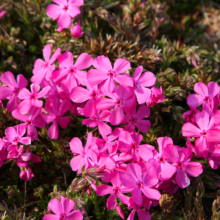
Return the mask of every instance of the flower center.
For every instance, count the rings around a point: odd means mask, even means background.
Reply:
[[[162,157],[158,160],[161,162],[164,162],[164,159]]]
[[[115,104],[118,106],[124,105],[123,104],[123,103],[122,99],[119,98],[117,99]]]
[[[204,101],[208,103],[210,100],[210,98],[209,97],[205,97],[204,100]]]
[[[184,164],[180,162],[177,164],[178,169],[179,168],[183,168],[184,166]]]
[[[114,190],[115,193],[117,194],[119,191],[119,187],[115,187]]]
[[[132,124],[136,124],[137,122],[137,118],[133,117],[131,117],[130,122]]]
[[[19,142],[19,137],[16,137],[14,140],[14,142]]]
[[[109,70],[107,75],[111,77],[109,78],[112,78],[116,76],[116,75],[115,71],[111,70]]]
[[[65,5],[63,8],[64,11],[67,11],[69,7],[68,5]]]
[[[143,183],[139,181],[135,184],[139,187],[137,188],[142,188],[143,187]]]
[[[60,120],[61,116],[57,115],[55,119],[56,123],[57,122]]]
[[[66,215],[63,213],[61,213],[59,217],[59,220],[66,220]]]
[[[72,68],[71,66],[70,71],[71,74],[76,73],[76,70],[73,66]]]
[[[18,96],[19,90],[18,88],[14,88],[13,92],[16,96],[17,94]]]
[[[93,97],[91,98],[95,99],[97,98],[97,94],[96,91],[92,91],[92,94],[91,92],[90,97]]]
[[[26,122],[28,124],[26,125],[31,125],[32,123],[30,120]]]
[[[31,94],[30,99],[36,99],[36,98],[35,94]]]
[[[136,150],[137,148],[138,150],[138,145],[135,143],[134,142],[131,146],[132,148]]]

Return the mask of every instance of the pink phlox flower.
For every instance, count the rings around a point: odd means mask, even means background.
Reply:
[[[153,154],[152,149],[153,148],[149,147],[151,145],[143,144],[145,145],[140,145],[141,142],[143,138],[144,137],[140,134],[135,132],[131,133],[130,133],[127,131],[122,131],[119,136],[119,150],[124,153],[129,153],[134,161],[138,162],[142,159],[141,158],[148,161],[151,158],[153,158]]]
[[[147,107],[154,107],[156,104],[151,96],[147,99],[146,103]]]
[[[8,12],[7,10],[3,10],[5,11],[1,11],[0,14],[0,18],[4,17]]]
[[[132,197],[135,202],[139,205],[141,205],[143,200],[142,197],[142,192],[147,198],[152,199],[159,200],[161,196],[161,195],[158,190],[150,188],[153,187],[158,183],[158,179],[157,179],[150,177],[148,173],[146,171],[143,175],[142,171],[141,166],[138,164],[131,163],[133,164],[129,164],[125,167],[127,172],[121,172],[120,175],[120,180],[121,182],[124,186],[133,188],[132,192]]]
[[[194,91],[198,94],[190,94],[187,98],[187,103],[189,106],[196,107],[202,104],[206,103],[210,106],[212,110],[214,106],[214,101],[213,101],[215,97],[219,94],[219,87],[217,83],[213,82],[209,82],[207,87],[203,82],[199,82],[194,85]]]
[[[126,196],[122,193],[127,193],[132,191],[132,188],[130,188],[122,186],[119,177],[119,172],[116,171],[109,174],[109,179],[113,186],[110,186],[105,184],[98,186],[96,192],[99,196],[103,196],[107,194],[111,194],[109,198],[107,200],[107,207],[110,211],[111,210],[115,209],[117,205],[117,201],[116,198],[119,197],[122,203],[128,205],[129,201],[129,197]]]
[[[31,162],[36,163],[41,162],[40,158],[37,156],[33,154],[32,154],[31,150],[27,149],[26,152],[23,153],[19,155],[19,157],[17,159],[17,166],[25,168],[26,167],[28,167],[29,163],[29,161],[33,161]]]
[[[122,73],[126,72],[130,67],[130,62],[124,59],[120,58],[115,61],[113,69],[111,63],[108,57],[103,56],[99,56],[93,60],[93,66],[97,69],[93,69],[89,70],[87,77],[88,78],[88,82],[93,86],[101,83],[104,82],[103,87],[105,91],[110,92],[115,92],[117,91],[117,87],[115,81],[124,86],[133,86],[133,83],[132,78],[127,75],[119,75]]]
[[[87,170],[90,165],[91,167],[91,159],[90,161],[91,154],[98,154],[98,148],[96,144],[92,144],[92,133],[88,133],[87,140],[85,147],[81,145],[83,144],[82,143],[79,138],[73,138],[70,143],[70,148],[72,152],[75,156],[71,159],[70,164],[71,167],[73,171],[77,171],[77,172],[79,175],[82,171],[82,167],[85,166],[85,170]]]
[[[72,89],[73,88],[80,85],[84,85],[84,78],[86,77],[87,73],[87,72],[81,70],[89,68],[92,64],[93,60],[88,53],[83,53],[79,56],[74,64],[73,58],[73,54],[70,52],[65,52],[65,53],[59,56],[58,58],[59,66],[59,70],[54,72],[53,72],[52,76],[53,80],[57,83],[65,82],[66,86]]]
[[[156,103],[159,103],[163,101],[165,97],[162,93],[162,87],[161,85],[159,89],[155,87],[152,87],[151,90],[151,96],[152,100]]]
[[[62,127],[60,128],[66,129],[70,121],[70,117],[68,116],[63,116],[71,107],[71,102],[67,100],[65,100],[60,103],[61,102],[57,99],[53,100],[55,101],[50,101],[46,102],[45,106],[45,110],[49,113],[48,114],[42,113],[41,115],[44,120],[46,124],[53,122],[49,129],[48,129],[47,135],[52,139],[58,139],[59,135],[59,131],[58,124]]]
[[[11,72],[7,71],[8,72],[3,73],[0,78],[2,83],[8,87],[2,86],[0,86],[0,100],[7,99],[5,98],[9,99],[8,103],[7,104],[7,109],[10,113],[11,112],[17,108],[18,104],[18,96],[20,92],[20,90],[26,87],[28,83],[24,76],[21,74],[20,73],[17,77],[17,83],[15,80],[14,76]]]
[[[149,212],[150,206],[152,205],[152,201],[147,198],[148,197],[143,196],[143,200],[141,205],[136,204],[132,196],[129,200],[129,202],[128,209],[132,209],[133,208],[132,212],[130,214],[127,219],[128,220],[134,220],[135,214],[137,210],[138,218],[141,220],[151,220],[151,216]],[[141,209],[141,207],[146,207],[145,209]],[[147,207],[147,211],[145,210]]]
[[[7,158],[8,153],[7,150],[8,147],[10,143],[2,141],[4,140],[0,138],[0,168],[2,166],[4,162]]]
[[[97,126],[98,126],[99,133],[104,137],[110,134],[112,131],[111,127],[104,122],[104,121],[108,122],[109,120],[109,116],[111,113],[110,111],[106,110],[101,112],[97,111],[95,115],[87,119],[84,119],[82,122],[83,125],[86,125],[93,128]]]
[[[173,166],[177,167],[176,176],[176,183],[177,183],[179,187],[184,188],[190,185],[190,182],[189,175],[195,177],[199,176],[203,171],[202,165],[198,162],[195,162],[191,161],[191,154],[190,150],[185,148],[181,148],[178,146],[170,144],[169,144],[164,148],[163,155],[166,160],[166,161],[171,162]]]
[[[87,86],[88,89],[86,89],[82,87],[77,87],[73,88],[71,93],[70,97],[73,102],[80,103],[87,101],[87,102],[85,105],[83,110],[84,112],[85,117],[91,117],[95,116],[97,111],[96,106],[96,101],[103,95],[99,88],[96,86],[91,87],[88,83]]]
[[[217,169],[220,164],[220,146],[219,144],[209,143],[208,148],[208,149],[205,153],[204,158],[206,158],[208,160],[209,164],[212,169]]]
[[[18,126],[11,127],[7,127],[5,131],[5,135],[7,135],[2,139],[5,141],[9,142],[13,144],[17,144],[20,143],[26,145],[32,144],[31,143],[31,138],[29,137],[23,137],[26,132],[26,131],[25,127],[17,125]]]
[[[183,112],[182,118],[184,118],[186,122],[195,123],[196,122],[195,115],[195,114],[199,112],[200,111],[195,108],[190,106],[191,110],[187,111],[184,113]]]
[[[24,149],[23,145],[17,146],[19,145],[13,144],[11,145],[7,148],[8,153],[7,158],[10,159],[16,159],[22,154]]]
[[[74,26],[70,29],[70,33],[71,32],[73,37],[78,38],[79,38],[79,36],[83,35],[84,32],[82,31],[82,27],[78,24]]]
[[[107,136],[107,135],[101,139],[97,139],[97,144],[99,148],[99,151],[102,152],[106,152],[108,150],[109,153],[116,152],[117,150],[117,146],[115,146],[115,142],[114,142],[118,137],[121,131],[123,131],[123,129],[118,127],[119,128],[115,128],[111,134]]]
[[[32,167],[24,167],[26,168],[20,167],[20,171],[19,175],[21,179],[26,181],[30,181],[32,177],[33,179],[34,176],[33,172],[31,168]]]
[[[49,202],[48,206],[48,210],[56,214],[46,214],[43,218],[43,220],[74,220],[83,220],[83,216],[81,212],[79,210],[75,210],[74,205],[75,207],[75,205],[74,201],[64,197],[65,196],[60,196],[61,200],[60,202],[58,199],[53,199]]]
[[[81,12],[78,7],[83,5],[85,1],[81,0],[54,0],[52,1],[58,4],[52,4],[48,5],[46,9],[47,13],[47,16],[53,19],[54,20],[58,20],[57,22],[60,27],[63,28],[67,28],[71,26],[72,22],[71,18],[73,18],[80,14]]]
[[[151,124],[149,120],[144,120],[142,119],[146,118],[150,116],[150,109],[145,105],[141,105],[137,111],[136,113],[136,108],[134,108],[131,112],[131,113],[126,116],[124,121],[122,122],[129,123],[123,129],[131,132],[135,131],[135,126],[143,133],[147,133],[149,131]]]
[[[20,113],[23,114],[29,113],[29,110],[30,112],[32,106],[38,107],[42,107],[43,103],[44,102],[38,99],[45,97],[48,93],[50,89],[50,87],[49,86],[44,88],[40,91],[40,86],[36,84],[31,84],[30,89],[31,87],[31,92],[27,89],[25,88],[21,90],[18,97],[20,98],[18,99],[24,100],[20,102],[17,108]]]
[[[166,159],[163,155],[164,151],[168,150],[166,148],[166,146],[169,144],[173,144],[173,142],[171,138],[167,137],[159,137],[157,140],[157,141],[159,148],[159,153],[155,154],[153,159],[148,160],[148,164],[150,164],[156,173],[156,176],[162,181],[168,180],[169,179],[173,176],[177,169],[176,168],[176,167],[169,163],[168,163]],[[145,152],[141,152],[142,154]],[[170,152],[166,152],[167,154]]]
[[[24,115],[19,112],[18,110],[14,110],[12,113],[12,115],[15,119],[25,122],[22,124],[20,124],[20,126],[23,125],[27,131],[27,135],[28,137],[32,137],[32,141],[37,139],[38,137],[38,133],[35,127],[41,128],[41,129],[45,127],[45,124],[43,120],[40,115],[41,115],[42,109],[37,107],[32,107],[28,115]]]
[[[44,62],[42,59],[37,59],[34,64],[33,74],[35,75],[31,77],[31,82],[35,84],[40,84],[44,78],[47,80],[51,79],[52,73],[55,69],[55,65],[52,65],[61,53],[60,48],[57,49],[54,53],[50,59],[51,53],[51,48],[50,44],[48,44],[44,47],[43,52],[43,56],[45,60]]]
[[[101,98],[96,101],[96,108],[99,110],[111,110],[109,109],[113,108],[109,118],[112,125],[117,125],[121,123],[124,119],[125,115],[124,112],[128,114],[129,113],[133,110],[132,109],[136,107],[136,102],[134,94],[132,90],[132,88],[124,87],[120,85],[118,91],[115,93],[110,93],[106,94],[107,96],[111,98],[112,99],[105,98]]]
[[[147,101],[151,94],[151,90],[148,88],[145,87],[150,87],[154,85],[156,81],[156,79],[155,75],[151,72],[149,72],[149,71],[142,74],[143,68],[143,66],[138,66],[140,67],[137,67],[134,73],[133,82],[133,86],[135,94],[137,98],[138,103],[141,104],[145,103]]]
[[[199,112],[195,114],[196,124],[193,124],[189,122],[185,123],[182,128],[182,133],[184,137],[196,137],[195,146],[197,148],[196,151],[197,152],[199,157],[200,157],[204,154],[203,153],[207,147],[207,136],[212,129],[215,128],[215,122],[213,117],[209,118],[209,115],[207,111],[203,110],[202,112]]]

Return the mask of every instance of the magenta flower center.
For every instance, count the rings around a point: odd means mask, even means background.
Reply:
[[[139,181],[135,184],[139,187],[137,188],[142,188],[143,187],[143,183],[140,181]]]
[[[115,104],[118,106],[124,105],[123,104],[123,103],[122,99],[119,98],[117,99]]]
[[[16,96],[17,94],[18,96],[19,90],[18,88],[14,88],[13,92]]]
[[[71,74],[76,73],[76,70],[73,66],[72,68],[71,66],[70,71]]]
[[[184,164],[180,162],[177,164],[178,169],[179,168],[184,168]]]
[[[135,117],[131,117],[130,122],[132,124],[136,124],[137,122],[137,118]]]
[[[93,120],[98,121],[99,121],[99,118],[95,116],[94,115]]]
[[[29,120],[25,123],[27,123],[27,125],[31,125],[32,123],[33,122]]]
[[[61,116],[57,115],[56,116],[55,121],[58,122],[60,120]]]
[[[19,142],[19,139],[21,138],[17,137],[14,139],[14,142]]]
[[[109,70],[107,75],[111,77],[109,78],[112,78],[116,76],[116,75],[115,71],[111,70]]]
[[[97,95],[96,91],[91,91],[93,92],[89,95],[94,99],[98,98],[97,97]]]
[[[69,7],[68,5],[65,5],[63,8],[64,11],[67,11]]]
[[[86,156],[86,154],[85,150],[83,150],[81,155],[84,157]]]
[[[206,135],[207,133],[207,131],[203,131],[202,133],[201,131],[201,135]]]
[[[164,159],[162,157],[158,160],[161,162],[164,162]]]
[[[210,98],[206,96],[204,99],[205,102],[209,102],[210,100]]]
[[[35,94],[31,94],[30,99],[36,99],[36,95]]]
[[[114,190],[115,193],[117,194],[119,191],[119,187],[115,187]]]
[[[66,220],[66,214],[62,213],[61,212],[59,219],[60,220]]]
[[[134,142],[131,146],[133,150],[134,148],[134,150],[138,149],[138,145],[135,143]]]
[[[44,64],[44,68],[47,68],[49,64],[49,62],[45,62]]]

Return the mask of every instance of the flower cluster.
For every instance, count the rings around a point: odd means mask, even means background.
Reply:
[[[217,169],[220,164],[220,151],[219,153],[220,145],[219,147],[220,141],[219,133],[220,131],[220,112],[218,109],[220,102],[219,96],[220,92],[220,88],[216,82],[210,82],[207,87],[203,82],[197,82],[194,87],[194,91],[198,94],[192,94],[188,96],[187,100],[187,104],[190,106],[191,110],[184,113],[183,117],[186,121],[182,128],[182,132],[183,136],[188,138],[188,145],[197,156],[208,160],[209,164],[212,169]],[[194,146],[191,142],[192,138],[194,138]]]
[[[80,14],[81,12],[79,8],[80,5],[81,7],[84,3],[84,1],[82,0],[54,0],[52,1],[58,4],[52,4],[48,5],[46,9],[47,13],[47,16],[53,19],[55,21],[56,19],[59,26],[57,30],[59,32],[63,31],[65,28],[69,28],[72,24],[72,18],[74,18]],[[81,27],[79,24],[77,24],[71,28],[71,32],[73,36],[73,37],[77,38],[81,35],[83,34]]]

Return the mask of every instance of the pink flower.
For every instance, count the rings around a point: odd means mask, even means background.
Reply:
[[[50,87],[49,86],[44,88],[40,91],[40,86],[36,84],[31,84],[30,89],[31,87],[31,92],[27,89],[25,88],[21,90],[18,97],[22,100],[18,106],[18,109],[20,113],[25,114],[29,112],[32,106],[38,107],[42,107],[43,103],[42,101],[38,100],[39,99],[47,95],[50,89]]]
[[[1,11],[0,14],[0,18],[4,17],[8,12],[9,11],[4,10],[6,11]]]
[[[98,87],[96,86],[91,87],[87,82],[86,84],[88,89],[86,89],[82,87],[77,87],[73,88],[70,96],[72,101],[76,102],[77,103],[81,103],[85,101],[87,101],[86,105],[84,107],[84,115],[87,117],[91,117],[95,116],[97,110],[96,109],[96,101],[101,97],[102,93]]]
[[[66,129],[70,121],[70,117],[68,116],[61,117],[71,108],[71,104],[70,101],[66,100],[62,101],[62,103],[57,99],[56,98],[53,102],[49,101],[45,104],[45,109],[49,114],[42,113],[42,117],[47,124],[53,122],[49,129],[47,133],[50,138],[53,139],[58,139],[59,135],[59,131],[58,124],[64,129]]]
[[[84,32],[82,30],[81,26],[77,24],[78,25],[73,26],[70,30],[73,36],[73,37],[78,38],[80,37],[78,36],[81,36]]]
[[[56,3],[59,5],[52,4],[48,5],[46,9],[48,18],[49,17],[54,19],[52,20],[58,20],[57,22],[59,26],[63,28],[67,28],[71,26],[72,21],[71,18],[73,18],[80,14],[81,13],[78,7],[84,4],[84,1],[82,0],[54,0],[52,1]]]
[[[187,98],[187,103],[189,106],[196,107],[202,104],[207,103],[213,110],[214,104],[214,98],[218,95],[219,91],[219,87],[217,83],[213,82],[209,82],[207,87],[203,82],[199,82],[195,84],[194,89],[194,91],[198,94],[190,94]]]
[[[134,86],[133,86],[135,94],[137,98],[138,103],[141,104],[145,103],[147,101],[151,94],[151,90],[144,87],[149,87],[154,85],[156,81],[156,78],[154,74],[150,72],[149,71],[144,73],[141,76],[141,74],[143,70],[143,66],[139,66],[141,67],[137,67],[134,73],[133,82],[134,80]]]
[[[81,220],[83,219],[83,215],[82,214],[79,210],[75,210],[74,208],[75,204],[74,201],[69,199],[62,196],[59,197],[61,197],[61,201],[60,201],[57,199],[53,199],[49,202],[48,207],[48,209],[53,211],[56,214],[46,214],[43,218],[43,220]]]
[[[111,97],[111,99],[105,98],[101,98],[97,100],[96,104],[96,108],[99,110],[110,110],[113,106],[114,108],[110,115],[110,123],[113,125],[117,125],[121,123],[124,119],[125,116],[124,111],[125,113],[129,113],[133,110],[132,109],[136,107],[136,102],[135,97],[134,97],[132,88],[124,87],[120,85],[118,91],[115,93],[111,93],[105,94],[110,97]]]
[[[142,173],[141,166],[138,164],[131,163],[133,164],[129,164],[125,167],[127,172],[121,172],[120,175],[120,180],[121,182],[124,186],[133,188],[132,193],[132,197],[135,203],[139,205],[141,205],[143,200],[142,199],[142,192],[147,198],[152,199],[159,200],[161,196],[161,195],[158,190],[150,188],[158,183],[158,179],[153,178],[149,176],[150,175],[146,172]]]
[[[157,87],[152,87],[151,90],[151,95],[152,99],[155,103],[159,103],[163,101],[164,97],[164,95],[162,93],[162,87],[160,87],[160,89],[155,88]]]
[[[31,138],[29,137],[23,137],[26,132],[26,131],[25,127],[21,126],[17,125],[19,126],[10,127],[6,128],[5,134],[6,136],[2,139],[5,141],[9,142],[13,144],[17,144],[20,143],[26,145],[32,144],[31,143]]]
[[[48,44],[44,47],[43,52],[43,56],[45,60],[45,61],[38,59],[35,61],[34,66],[33,72],[34,76],[32,76],[31,81],[32,83],[36,84],[40,84],[43,79],[46,78],[47,80],[50,79],[52,73],[55,69],[55,65],[52,65],[60,54],[61,52],[59,47],[52,56],[50,59],[51,53],[51,48],[50,44]]]
[[[111,63],[108,57],[102,56],[98,56],[100,57],[95,58],[93,62],[93,66],[97,69],[93,69],[89,70],[87,77],[88,81],[92,86],[95,85],[99,84],[104,81],[103,87],[105,91],[110,92],[114,92],[118,89],[117,88],[115,81],[122,85],[127,86],[133,86],[133,83],[132,78],[126,75],[119,75],[122,73],[126,71],[130,68],[130,64],[127,60],[120,58],[115,61],[113,69]]]
[[[200,163],[191,161],[191,154],[190,150],[185,148],[181,148],[177,146],[170,144],[168,144],[164,149],[163,153],[164,157],[168,162],[172,162],[172,165],[176,167],[177,168],[176,177],[176,183],[177,183],[179,187],[184,188],[190,185],[190,180],[188,176],[189,175],[195,177],[199,176],[203,171],[202,166]]]
[[[27,136],[31,137],[32,139],[32,141],[37,139],[38,137],[38,133],[35,127],[35,126],[41,128],[41,129],[45,127],[45,123],[44,122],[40,116],[42,111],[40,108],[32,107],[29,113],[29,115],[23,115],[17,110],[13,111],[12,114],[13,117],[18,120],[25,122],[26,123],[20,124],[20,126],[23,125],[27,131]]]
[[[159,137],[157,140],[159,148],[159,153],[156,153],[154,156],[154,160],[153,158],[149,160],[148,161],[148,162],[156,172],[156,176],[162,181],[168,180],[169,179],[173,176],[176,171],[177,170],[175,166],[172,165],[167,162],[166,157],[164,157],[164,152],[168,149],[165,147],[169,144],[173,144],[173,142],[171,138],[167,137]],[[143,153],[140,155],[144,155],[144,152],[140,152]],[[166,154],[169,154],[169,152],[166,152]]]
[[[124,123],[128,123],[125,127],[124,129],[130,131],[130,132],[135,131],[135,126],[143,133],[147,133],[150,128],[151,124],[149,120],[144,120],[142,119],[146,118],[150,116],[150,110],[147,106],[143,105],[141,105],[136,113],[136,108],[133,109],[130,114],[128,114],[125,118]]]
[[[28,83],[24,76],[21,74],[20,73],[17,77],[17,83],[15,80],[14,75],[10,72],[8,71],[1,75],[1,82],[9,87],[1,86],[0,87],[0,100],[7,98],[9,99],[9,102],[7,104],[7,108],[9,112],[11,112],[17,108],[18,102],[18,97],[20,90],[26,87]]]
[[[91,154],[96,153],[98,146],[92,143],[92,133],[89,133],[87,138],[86,147],[82,146],[82,143],[79,138],[73,138],[70,143],[70,148],[73,154],[77,155],[71,159],[70,164],[71,167],[73,171],[77,171],[78,174],[82,173],[81,172],[82,167],[85,165],[85,170],[88,169],[89,166],[91,162],[90,163],[89,157],[91,157]]]
[[[100,133],[102,137],[105,137],[111,133],[112,133],[112,130],[110,126],[103,122],[106,121],[108,122],[109,120],[110,111],[104,110],[106,111],[98,112],[93,116],[88,119],[84,119],[82,122],[83,125],[88,125],[88,126],[93,128],[97,126],[98,126],[99,133]]]
[[[31,168],[30,167],[26,167],[24,168],[20,168],[20,174],[19,174],[21,179],[26,181],[30,181],[32,177],[33,179],[34,175]]]
[[[184,137],[195,137],[197,138],[195,143],[196,145],[196,152],[200,157],[204,155],[203,154],[207,147],[207,136],[210,135],[209,132],[215,128],[215,122],[213,117],[210,119],[207,111],[203,110],[202,112],[199,112],[195,114],[195,118],[196,122],[195,124],[190,123],[190,122],[185,123],[182,128],[182,133]],[[219,128],[218,131],[219,133]]]
[[[105,184],[98,186],[96,192],[99,196],[103,196],[107,194],[111,194],[109,198],[107,200],[107,207],[110,211],[111,210],[115,209],[117,205],[117,201],[116,198],[119,197],[122,202],[123,203],[127,205],[128,205],[129,199],[130,198],[126,196],[122,193],[132,192],[130,191],[133,189],[122,186],[120,181],[119,178],[119,172],[116,171],[109,174],[109,180],[112,184],[114,186],[110,186]]]
[[[80,85],[80,84],[84,84],[84,79],[87,73],[81,70],[86,69],[90,67],[93,61],[93,60],[88,53],[83,53],[79,56],[74,65],[73,58],[73,54],[70,52],[65,52],[65,53],[59,56],[58,58],[59,66],[59,70],[54,72],[52,75],[52,77],[55,83],[58,84],[62,82],[64,80],[65,85],[70,88],[73,88]]]
[[[133,160],[139,163],[141,158],[145,160],[146,160],[147,163],[150,158],[153,158],[153,154],[152,149],[153,146],[145,144],[141,145],[140,144],[143,138],[144,137],[140,134],[135,132],[131,133],[130,133],[127,131],[122,131],[119,135],[119,139],[118,137],[119,143],[119,149],[121,152],[128,153],[131,155]]]

